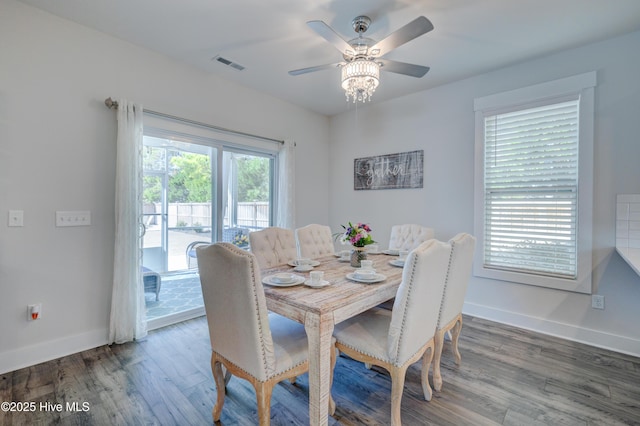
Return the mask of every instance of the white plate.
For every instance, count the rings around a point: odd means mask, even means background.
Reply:
[[[397,256],[399,255],[399,250],[393,249],[386,249],[388,250],[384,250],[381,252],[388,255]]]
[[[353,281],[364,283],[374,283],[382,281],[386,279],[387,278],[385,275],[377,273],[372,279],[366,279],[360,278],[355,275],[355,273],[350,273],[346,275],[347,278]]]
[[[294,279],[290,282],[284,283],[273,280],[274,275],[267,276],[262,279],[263,284],[280,287],[286,287],[298,285],[305,281],[305,277],[293,274]]]
[[[310,271],[314,269],[314,267],[310,265],[301,265],[294,267],[294,269],[293,270],[297,272],[306,272]]]
[[[339,258],[342,257],[342,253],[344,252],[349,253],[349,250],[341,250],[343,251],[339,251],[335,253],[334,252],[334,256]]]
[[[309,263],[304,264],[304,265],[308,265],[313,267],[316,266],[320,265],[320,262],[316,260],[310,260]],[[288,265],[293,266],[302,266],[302,264],[299,264],[298,260],[293,260],[289,262],[288,261]]]
[[[389,261],[389,265],[390,264],[394,266],[400,267],[404,267],[405,263],[405,261],[403,260],[396,259]]]
[[[338,260],[341,262],[349,262],[351,261],[350,257],[346,257],[348,258],[339,258]]]
[[[312,284],[311,279],[309,279],[304,282],[304,284],[307,286],[313,288],[320,288],[325,287],[331,284],[329,281],[325,280],[323,280],[317,285]]]

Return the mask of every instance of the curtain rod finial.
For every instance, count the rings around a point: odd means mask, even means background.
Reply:
[[[113,101],[111,97],[108,97],[110,98],[105,99],[105,104],[109,109],[116,108],[116,110],[118,106],[118,102],[117,101]]]

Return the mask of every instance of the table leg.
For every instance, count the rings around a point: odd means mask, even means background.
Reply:
[[[305,317],[305,329],[308,337],[309,353],[309,422],[311,426],[322,425],[328,425],[328,418],[330,387],[331,380],[330,362],[331,340],[334,327],[334,323],[332,314],[324,315],[319,315],[312,313],[307,313]]]

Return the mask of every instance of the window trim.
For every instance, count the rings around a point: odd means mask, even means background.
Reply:
[[[475,123],[474,231],[477,239],[475,259],[473,271],[475,276],[581,293],[592,294],[592,237],[593,215],[593,163],[595,92],[597,78],[596,71],[582,74],[474,99]],[[572,279],[526,273],[485,268],[483,264],[484,252],[484,123],[485,116],[503,112],[529,108],[541,103],[560,101],[568,97],[575,97],[579,99],[578,209],[577,214],[578,231],[577,244],[578,265],[576,278]]]

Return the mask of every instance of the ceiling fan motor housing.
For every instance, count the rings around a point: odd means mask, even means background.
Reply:
[[[367,31],[371,22],[370,18],[366,16],[358,16],[352,20],[352,26],[356,33],[361,34]]]

